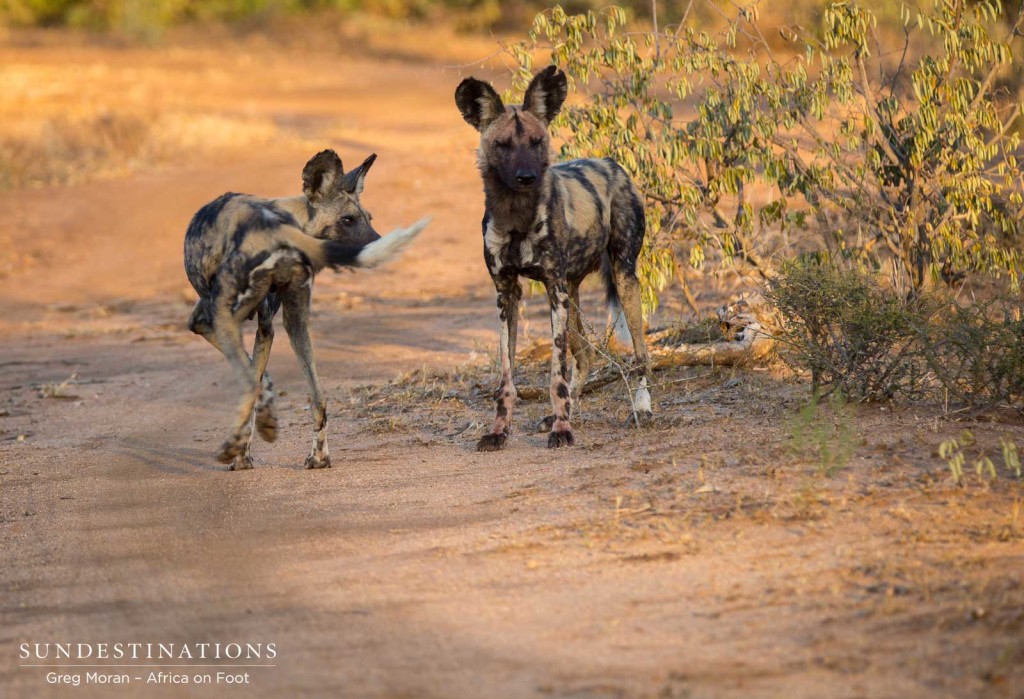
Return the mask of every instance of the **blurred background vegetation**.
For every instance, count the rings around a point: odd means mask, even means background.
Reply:
[[[1,0],[0,5],[0,21],[10,26],[70,26],[149,37],[154,37],[169,26],[195,22],[258,23],[280,16],[327,12],[360,12],[396,19],[429,20],[448,19],[467,28],[515,24],[517,19],[527,18],[542,4],[525,2],[500,3],[496,0]]]
[[[553,3],[540,0],[514,0],[510,2],[495,0],[0,0],[0,24],[12,27],[75,27],[152,39],[169,27],[182,24],[214,22],[256,25],[275,18],[325,12],[361,13],[395,19],[427,22],[446,21],[468,31],[481,29],[520,30],[528,27],[537,12],[551,7]],[[810,27],[820,22],[826,2],[799,0],[787,3],[762,3],[761,14],[767,18],[774,14],[782,22]],[[657,2],[659,19],[663,24],[676,23],[685,17],[707,25],[721,22],[721,15],[706,4],[682,0]],[[886,0],[870,0],[864,3],[883,19],[897,20],[900,3]],[[608,7],[606,0],[569,0],[559,4],[570,14]],[[650,20],[652,5],[644,0],[616,2],[635,18]],[[728,8],[732,3],[720,3]]]

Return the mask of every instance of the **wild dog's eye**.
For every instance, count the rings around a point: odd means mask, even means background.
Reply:
[[[512,149],[512,143],[510,139],[496,142],[496,146],[503,149]]]
[[[355,222],[355,218],[351,216],[345,216],[341,218],[341,223],[346,226],[352,226]]]
[[[537,147],[543,144],[544,140],[542,137],[534,137],[530,139],[530,146]]]

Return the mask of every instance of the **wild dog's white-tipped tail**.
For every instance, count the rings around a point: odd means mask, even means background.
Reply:
[[[629,346],[631,342],[631,336],[621,304],[610,258],[607,253],[602,256],[601,267],[601,274],[605,285],[606,295],[606,300],[609,316],[608,322],[615,341],[622,346]]]
[[[633,409],[638,413],[652,414],[652,405],[651,398],[646,377],[642,377],[638,388],[636,392],[633,404]]]
[[[617,297],[608,302],[609,326],[616,342],[623,346],[631,346],[632,339],[625,316],[624,312]]]
[[[397,229],[378,240],[366,246],[359,252],[356,263],[358,267],[376,267],[392,259],[401,253],[418,235],[430,222],[430,217],[426,217],[409,227]]]

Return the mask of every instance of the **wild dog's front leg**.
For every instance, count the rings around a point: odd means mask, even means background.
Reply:
[[[550,303],[553,344],[552,351],[550,392],[554,418],[548,440],[548,448],[572,446],[574,441],[570,421],[572,402],[569,385],[568,329],[570,298],[565,282],[546,283]]]
[[[513,375],[516,346],[518,313],[518,307],[521,296],[521,288],[517,277],[495,279],[495,284],[498,294],[497,301],[501,331],[499,347],[501,374],[498,388],[494,395],[496,403],[496,415],[492,430],[481,438],[477,446],[477,451],[495,451],[503,449],[511,432],[512,416],[517,396]]]
[[[574,402],[577,412],[580,410],[582,392],[585,386],[593,356],[593,348],[587,338],[583,322],[579,301],[578,285],[570,285],[569,289],[570,305],[568,317],[568,346],[572,357],[570,391],[570,399]],[[537,426],[537,432],[546,433],[551,431],[555,420],[555,415],[547,415]]]
[[[305,468],[310,469],[329,468],[331,464],[326,437],[327,416],[326,411],[326,402],[317,377],[311,339],[308,326],[311,292],[310,287],[302,283],[296,283],[282,296],[283,322],[293,348],[309,384],[311,396],[311,410],[314,421],[314,439],[311,452],[305,461]]]

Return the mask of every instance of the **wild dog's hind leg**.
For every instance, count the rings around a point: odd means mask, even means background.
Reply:
[[[480,439],[477,445],[477,451],[495,451],[503,449],[511,432],[512,414],[516,403],[517,393],[513,379],[517,333],[518,309],[521,293],[521,287],[517,277],[495,278],[501,333],[499,348],[501,372],[499,386],[494,395],[496,406],[495,420],[491,431]]]
[[[294,351],[310,386],[311,410],[314,421],[314,439],[312,449],[304,464],[307,469],[329,468],[331,464],[326,437],[327,416],[326,411],[326,401],[320,386],[316,372],[312,343],[308,327],[311,293],[311,288],[307,283],[295,282],[282,293],[283,323]]]
[[[210,310],[207,302],[200,300],[194,308],[188,322],[188,327],[190,331],[203,337],[216,349],[227,357],[214,331]],[[251,432],[252,428],[250,424],[248,431],[248,437],[245,442],[244,449],[234,457],[230,470],[244,470],[251,469],[253,465],[250,454]],[[250,361],[247,353],[246,360]]]
[[[254,421],[256,430],[265,441],[273,442],[277,435],[277,421],[274,411],[273,398],[273,385],[269,374],[266,370],[274,337],[273,316],[274,312],[268,299],[264,299],[257,312],[258,323],[253,352],[253,361],[256,378],[261,384],[260,396],[255,406]]]
[[[551,321],[553,341],[552,351],[550,392],[554,419],[548,441],[548,448],[557,448],[563,446],[572,446],[574,441],[570,421],[572,402],[569,387],[569,360],[568,347],[570,295],[564,282],[546,282],[551,312]]]
[[[632,339],[639,382],[633,402],[634,415],[641,420],[652,417],[652,406],[648,383],[648,372],[650,361],[643,325],[641,294],[639,282],[634,271],[620,268],[617,264],[613,264],[615,284],[619,297],[624,317]]]
[[[217,456],[219,462],[232,464],[231,470],[240,470],[252,468],[252,461],[247,457],[252,433],[251,419],[255,403],[260,394],[260,384],[257,380],[252,362],[245,350],[243,345],[240,321],[234,317],[229,308],[225,307],[217,309],[213,325],[216,344],[232,365],[242,392],[231,435],[222,446]]]
[[[212,313],[208,302],[204,300],[199,300],[194,307],[187,323],[188,329],[192,332],[203,337],[205,339],[219,351],[223,352],[217,339],[213,328]]]

